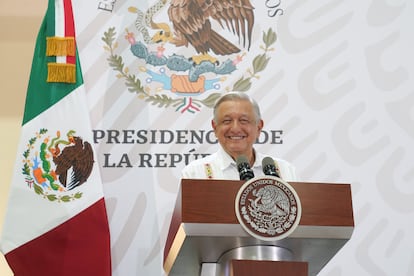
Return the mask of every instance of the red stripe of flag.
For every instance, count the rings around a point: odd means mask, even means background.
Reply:
[[[75,48],[76,46],[76,40],[75,29],[73,12],[71,0],[63,0],[64,2],[64,6],[65,26],[65,37],[73,37],[75,41]],[[76,56],[67,56],[66,58],[66,62],[70,64],[75,64],[76,60]]]
[[[108,252],[108,248],[110,248],[109,229],[107,222],[98,218],[106,217],[104,198],[103,198],[80,213],[55,228],[11,251],[5,255],[8,262],[13,271],[15,276],[78,276],[82,275],[99,276],[107,276],[111,275],[111,258]]]

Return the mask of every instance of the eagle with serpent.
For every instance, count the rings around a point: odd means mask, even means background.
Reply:
[[[216,99],[221,95],[220,91],[228,90],[245,92],[250,89],[253,79],[259,77],[258,73],[265,69],[270,59],[268,53],[273,50],[271,46],[276,42],[276,34],[271,28],[263,32],[262,39],[264,44],[260,48],[263,52],[258,54],[253,60],[250,68],[238,79],[232,83],[232,87],[222,88],[228,76],[238,69],[238,65],[243,59],[242,47],[245,51],[250,51],[252,35],[255,20],[253,4],[248,0],[209,0],[205,1],[197,0],[158,0],[145,11],[133,6],[127,8],[129,12],[137,15],[134,24],[136,32],[126,29],[124,38],[128,41],[132,55],[140,59],[139,74],[135,74],[125,65],[123,57],[115,52],[119,44],[116,40],[117,33],[114,27],[108,29],[102,38],[105,44],[104,49],[109,52],[108,62],[114,71],[118,72],[117,77],[125,79],[125,84],[129,91],[137,94],[140,98],[160,107],[174,107],[177,111],[194,113],[200,110],[202,106],[212,107]],[[156,22],[155,18],[163,11],[167,13],[169,22]],[[238,43],[231,42],[230,36],[237,37]],[[208,95],[201,99],[200,95]],[[146,79],[141,79],[144,74]],[[171,93],[176,94],[173,98]]]

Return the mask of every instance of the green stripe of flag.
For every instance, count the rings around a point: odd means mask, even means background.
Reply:
[[[47,83],[47,66],[48,62],[55,62],[55,57],[46,57],[46,38],[55,36],[55,5],[54,1],[49,1],[48,8],[37,37],[31,71],[27,91],[23,121],[23,125],[25,124],[56,103],[84,83],[77,51],[76,52],[76,83],[71,84],[67,83]]]

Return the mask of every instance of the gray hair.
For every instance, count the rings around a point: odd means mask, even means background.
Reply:
[[[260,121],[261,119],[261,115],[259,106],[256,101],[247,94],[243,92],[227,92],[222,95],[215,103],[213,111],[213,119],[217,124],[217,110],[220,105],[224,102],[231,101],[246,101],[250,102],[254,110],[255,114],[256,123]]]

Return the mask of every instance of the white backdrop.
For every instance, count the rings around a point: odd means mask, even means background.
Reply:
[[[242,50],[243,56],[235,71],[216,83],[221,87],[191,96],[195,100],[204,100],[210,94],[231,90],[235,81],[242,76],[248,76],[254,57],[263,53],[263,33],[270,28],[277,34],[277,40],[266,53],[270,63],[251,79],[251,88],[246,91],[258,101],[262,108],[266,131],[281,130],[283,143],[277,144],[266,143],[257,145],[258,150],[286,159],[296,165],[301,181],[351,183],[356,227],[352,238],[318,275],[411,275],[414,271],[414,239],[412,235],[414,224],[414,166],[412,160],[414,153],[414,66],[412,20],[414,2],[401,0],[350,1],[332,0],[263,1],[251,0],[256,15],[251,49]],[[144,40],[134,24],[138,14],[127,11],[132,5],[144,11],[156,1],[89,1],[75,0],[74,4],[81,61],[94,128],[98,133],[105,132],[106,136],[95,143],[98,153],[110,220],[114,275],[162,275],[162,253],[184,162],[171,164],[170,156],[194,158],[194,153],[212,153],[217,146],[209,143],[160,143],[159,131],[196,130],[210,130],[211,108],[202,104],[196,105],[197,110],[183,112],[179,105],[153,104],[147,101],[150,95],[164,95],[172,99],[190,98],[174,92],[150,79],[149,70],[160,73],[166,67],[154,66],[130,53],[130,44],[126,38],[127,31],[134,34],[136,41]],[[154,130],[157,143],[130,143],[123,135],[108,141],[108,130],[125,131]],[[166,56],[176,53],[187,57],[192,54],[192,48],[176,47],[168,43],[164,45]],[[134,75],[142,81],[142,92],[128,91],[126,74]],[[111,52],[121,58],[124,66],[122,72],[117,71],[107,60]],[[159,22],[168,22],[165,6],[153,19]],[[109,44],[102,40],[110,28],[114,28],[113,42]],[[148,49],[157,51],[159,45],[147,44]],[[275,17],[268,16],[268,12],[278,12]],[[166,70],[168,76],[176,72]],[[152,159],[145,163],[144,157]],[[149,30],[152,35],[157,30]],[[221,34],[228,35],[225,29]]]

